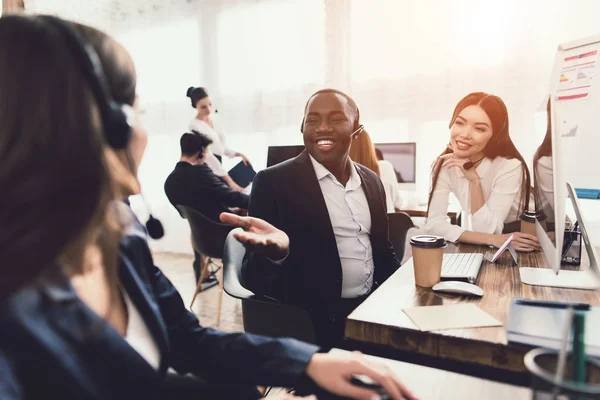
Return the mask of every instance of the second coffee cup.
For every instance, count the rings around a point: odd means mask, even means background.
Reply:
[[[536,236],[536,221],[537,219],[545,230],[546,222],[542,212],[536,211],[524,211],[520,217],[521,223],[520,232],[530,234]]]
[[[448,245],[443,237],[428,235],[420,235],[411,237],[410,243],[412,248],[415,284],[422,287],[431,287],[440,281],[443,256],[443,249]]]

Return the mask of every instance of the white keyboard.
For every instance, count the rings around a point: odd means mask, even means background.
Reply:
[[[464,280],[470,283],[474,283],[478,275],[483,259],[483,253],[455,253],[453,254],[444,254],[443,259],[441,275],[441,278],[447,280]]]

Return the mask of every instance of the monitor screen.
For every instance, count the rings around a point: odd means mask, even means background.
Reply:
[[[299,155],[303,151],[305,147],[302,145],[291,145],[287,146],[269,146],[268,150],[267,161],[267,167],[275,165],[287,160],[295,157]]]
[[[385,160],[390,162],[394,168],[398,182],[401,183],[415,183],[416,167],[416,143],[412,142],[408,143],[374,143],[377,153],[378,160]]]

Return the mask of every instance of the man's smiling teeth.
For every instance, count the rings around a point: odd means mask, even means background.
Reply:
[[[333,145],[334,142],[332,140],[320,139],[322,140],[318,140],[317,143],[319,145]]]

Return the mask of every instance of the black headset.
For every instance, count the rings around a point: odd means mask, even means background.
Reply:
[[[95,98],[97,104],[100,110],[105,140],[113,149],[125,149],[130,141],[132,128],[134,124],[135,113],[130,105],[114,102],[103,69],[101,62],[95,50],[82,36],[66,22],[56,17],[50,16],[44,16],[45,19],[58,29],[64,38],[68,47],[79,61]]]
[[[81,64],[83,73],[86,77],[100,111],[104,136],[108,145],[115,150],[126,150],[132,135],[132,129],[135,124],[135,112],[130,105],[116,102],[112,97],[99,56],[91,44],[78,32],[66,22],[59,18],[51,16],[43,16],[43,18],[56,28],[64,38],[68,47]],[[149,218],[146,223],[146,227],[150,236],[155,239],[161,238],[164,234],[163,224],[149,213]],[[143,200],[149,211],[148,205],[142,195]]]

